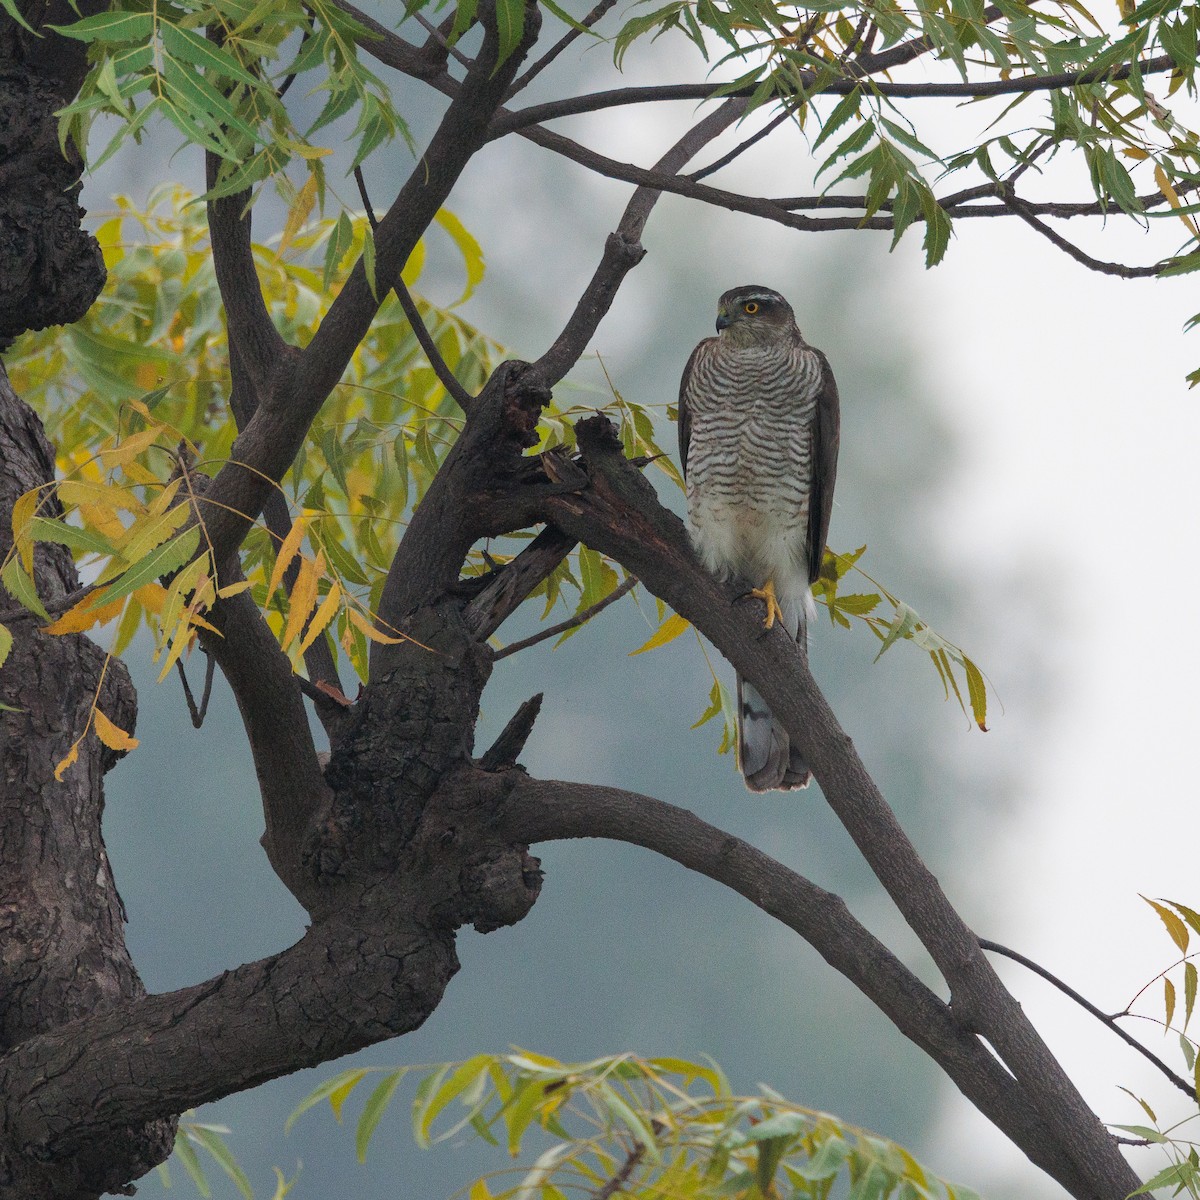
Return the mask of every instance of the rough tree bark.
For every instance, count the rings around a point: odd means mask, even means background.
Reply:
[[[126,729],[136,706],[126,673],[83,637],[47,637],[32,619],[16,620],[17,644],[0,680],[4,790],[0,810],[0,1193],[15,1200],[85,1200],[125,1186],[167,1154],[175,1113],[415,1028],[434,1010],[456,968],[455,931],[468,923],[485,932],[521,920],[538,898],[541,874],[529,845],[558,837],[611,837],[648,847],[734,889],[807,939],[941,1065],[959,1088],[1041,1168],[1079,1200],[1118,1200],[1138,1185],[1116,1146],[1022,1014],[906,838],[812,680],[802,653],[779,630],[763,637],[759,616],[701,568],[677,519],[662,508],[601,418],[580,424],[577,453],[530,456],[539,414],[553,387],[579,358],[625,276],[642,257],[641,234],[659,191],[638,188],[562,334],[537,363],[505,363],[467,407],[466,426],[413,517],[390,570],[380,617],[413,638],[375,654],[369,683],[349,712],[322,711],[333,749],[323,768],[307,728],[301,686],[245,592],[210,612],[221,634],[206,643],[234,690],[252,748],[266,816],[265,848],[278,875],[307,908],[313,923],[297,945],[175,993],[145,996],[122,942],[120,903],[101,841],[102,776],[112,759],[90,736],[60,784],[51,771],[83,729],[94,697]],[[798,740],[828,799],[943,973],[951,999],[938,997],[852,918],[841,901],[743,843],[658,800],[610,789],[531,779],[517,761],[537,708],[524,706],[490,752],[473,759],[475,724],[493,658],[485,640],[578,541],[607,552],[700,629],[754,683]],[[379,307],[360,263],[307,348],[287,347],[271,324],[255,276],[243,196],[210,205],[213,256],[229,322],[234,409],[241,431],[233,458],[203,490],[199,507],[226,583],[237,576],[240,540],[266,504]],[[0,180],[19,172],[24,187],[0,192],[0,335],[77,317],[100,287],[95,244],[79,233],[71,180],[46,131],[53,102],[77,88],[83,65],[67,58],[39,77],[37,47],[6,24],[0,49]],[[391,281],[477,150],[488,140],[538,27],[533,5],[519,50],[501,63],[492,12],[482,2],[483,46],[458,80],[447,74],[443,48],[415,49],[391,35],[371,50],[451,96],[442,124],[375,232],[377,279]],[[0,551],[8,550],[13,501],[53,477],[53,455],[35,419],[0,376]],[[542,525],[542,533],[512,562],[479,581],[460,578],[464,557],[478,539]],[[664,155],[651,176],[675,178],[692,155],[739,117],[745,102],[727,98]],[[66,594],[79,586],[66,553],[38,546],[35,564],[42,596]],[[40,226],[30,214],[42,202],[55,218]],[[11,113],[40,111],[41,126]]]

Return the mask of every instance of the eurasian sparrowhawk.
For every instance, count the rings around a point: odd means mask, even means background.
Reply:
[[[839,400],[836,386],[826,355],[805,343],[786,299],[767,287],[751,285],[731,289],[719,298],[716,337],[701,341],[687,363],[680,387],[679,440],[693,541],[707,567],[722,577],[740,576],[767,605],[766,627],[779,620],[794,639],[804,641],[813,583],[819,575],[831,513],[839,440]],[[757,791],[803,787],[810,781],[809,769],[754,687],[737,677],[739,763],[749,789]]]

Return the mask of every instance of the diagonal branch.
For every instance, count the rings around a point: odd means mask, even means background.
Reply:
[[[645,256],[640,239],[647,221],[663,190],[656,181],[660,179],[674,180],[684,165],[709,142],[738,120],[745,111],[748,101],[735,98],[726,100],[690,129],[661,157],[645,183],[641,182],[629,201],[615,232],[608,237],[601,261],[559,337],[530,369],[530,378],[540,386],[551,388],[575,365],[610,306],[625,276]],[[533,136],[534,130],[525,130],[527,136]]]
[[[275,484],[290,467],[315,416],[338,381],[376,313],[383,296],[368,279],[364,261],[359,261],[307,346],[278,365],[257,411],[237,439],[231,462],[221,469],[208,492],[212,512],[206,524],[220,559],[238,546]],[[456,93],[420,161],[379,224],[374,240],[376,277],[382,281],[396,277],[472,157],[485,144],[488,126],[500,104],[503,93],[536,35],[539,19],[536,5],[526,8],[526,28],[521,44],[501,63],[499,38],[492,10],[480,52]]]
[[[902,1033],[938,1062],[964,1094],[1039,1165],[1076,1196],[1091,1195],[1086,1181],[1050,1133],[1022,1086],[1004,1069],[979,1038],[964,1030],[949,1007],[923,984],[848,911],[843,899],[822,889],[740,839],[710,825],[688,811],[647,796],[608,787],[518,777],[501,822],[513,837],[530,843],[561,838],[604,837],[647,848],[728,887],[803,937],[836,969],[878,1006]]]
[[[433,340],[405,283],[402,272],[392,278],[391,287],[430,366],[446,391],[458,404],[464,413],[469,412],[474,403],[474,399],[461,384],[450,368]],[[361,166],[355,166],[353,173],[372,232],[378,228],[378,221],[367,191]]]
[[[509,644],[493,653],[494,662],[578,627],[591,619],[632,590],[639,583],[635,576],[630,575],[610,593],[605,597],[569,618],[552,626],[540,629],[537,633]]]
[[[1163,268],[1163,263],[1147,266],[1129,266],[1124,264],[1095,259],[1034,216],[1027,205],[1013,194],[1005,194],[1002,198],[1008,208],[1033,229],[1074,260],[1094,271],[1123,278],[1142,278],[1158,276]]]
[[[651,486],[623,456],[614,428],[597,416],[579,423],[576,432],[592,486],[567,498],[548,494],[538,506],[544,518],[615,559],[701,631],[744,677],[752,681],[812,767],[826,798],[904,917],[923,942],[951,988],[951,1006],[960,1027],[982,1034],[1037,1103],[1042,1120],[1093,1187],[1083,1195],[1124,1197],[1139,1185],[1107,1133],[985,958],[974,935],[956,911],[902,829],[813,680],[803,651],[779,629],[764,634],[756,614],[731,602],[740,591],[737,582],[721,585],[698,562],[679,519],[662,508]]]

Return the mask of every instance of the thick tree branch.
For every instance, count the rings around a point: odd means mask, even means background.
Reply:
[[[650,797],[613,788],[520,777],[501,817],[503,826],[514,838],[531,843],[560,838],[604,837],[644,847],[727,886],[804,938],[834,967],[879,1007],[902,1033],[938,1062],[964,1094],[1038,1164],[1075,1196],[1093,1195],[1085,1178],[1049,1132],[1029,1096],[977,1037],[962,1028],[949,1007],[923,984],[888,949],[854,918],[841,898],[822,889],[736,837],[711,826],[688,811]]]
[[[954,1014],[962,1028],[982,1034],[1037,1103],[1044,1122],[1094,1187],[1088,1194],[1122,1198],[1138,1185],[1112,1141],[984,957],[975,936],[958,915],[908,839],[812,679],[802,650],[779,629],[764,634],[757,606],[729,603],[744,588],[734,583],[722,586],[699,565],[681,522],[659,504],[648,482],[623,457],[613,427],[599,416],[580,423],[576,431],[592,484],[585,492],[547,496],[539,506],[544,518],[618,561],[709,638],[743,676],[752,681],[812,767],[825,796],[893,900],[930,953],[950,987]]]
[[[292,463],[316,413],[339,380],[353,352],[367,332],[384,293],[370,284],[361,259],[305,349],[289,356],[275,369],[269,390],[260,395],[260,407],[236,441],[232,461],[220,470],[207,496],[212,503],[206,523],[220,559],[237,547],[272,489]],[[398,275],[418,241],[472,157],[486,141],[486,131],[507,86],[536,35],[539,18],[536,6],[526,7],[526,31],[520,46],[500,64],[499,39],[493,20],[487,21],[482,50],[457,91],[426,151],[378,227],[375,238],[375,277],[382,283]]]
[[[544,528],[512,561],[493,573],[467,607],[464,614],[468,629],[480,640],[486,640],[556,568],[577,544],[576,539],[563,534],[552,526]]]
[[[250,193],[245,191],[208,202],[207,211],[214,270],[225,311],[227,329],[236,331],[236,336],[229,339],[231,346],[235,339],[239,348],[236,363],[231,359],[235,387],[243,382],[238,375],[245,373],[245,381],[257,399],[261,396],[278,364],[289,348],[275,326],[267,309],[254,262],[251,232]],[[213,152],[206,152],[207,185],[211,189],[216,185],[220,160]]]
[[[251,749],[266,821],[262,844],[275,872],[306,909],[313,908],[313,880],[302,869],[302,853],[313,818],[329,798],[298,683],[292,667],[249,592],[244,591],[215,605],[205,616],[218,632],[214,635],[201,630],[202,643],[226,677],[235,697]],[[223,583],[237,582],[241,570],[232,562],[222,574]]]

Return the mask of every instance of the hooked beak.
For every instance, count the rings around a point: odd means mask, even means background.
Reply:
[[[716,321],[716,329],[718,333],[731,324],[733,320],[722,310],[718,315]]]

